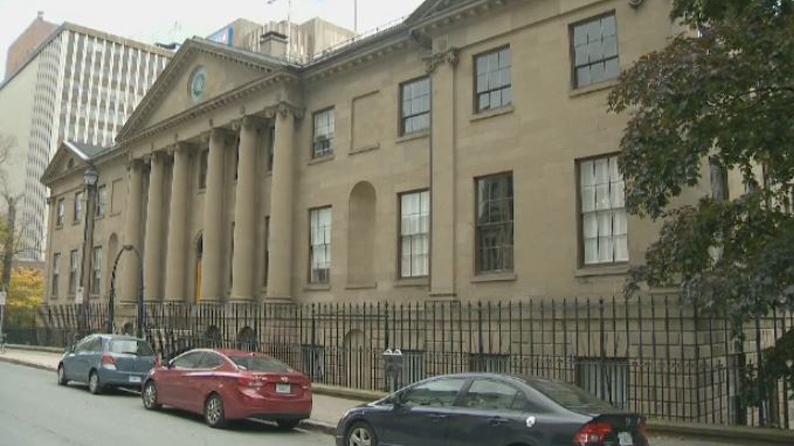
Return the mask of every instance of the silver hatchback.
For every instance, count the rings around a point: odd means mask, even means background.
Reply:
[[[129,336],[104,334],[94,334],[86,337],[68,348],[58,365],[58,384],[65,385],[71,381],[83,383],[87,383],[90,393],[97,394],[110,387],[119,387],[139,389],[143,379],[154,366],[156,357],[153,349],[146,340]]]

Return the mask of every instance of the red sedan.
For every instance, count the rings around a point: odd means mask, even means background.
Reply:
[[[228,420],[251,418],[275,421],[280,429],[293,429],[301,420],[309,418],[312,410],[312,391],[310,379],[279,361],[263,354],[229,350],[193,349],[169,361],[167,365],[153,368],[144,381],[142,395],[144,407],[153,411],[164,405],[203,415],[206,423],[212,428],[223,427]]]

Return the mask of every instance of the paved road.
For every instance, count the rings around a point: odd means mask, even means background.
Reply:
[[[98,396],[90,395],[85,388],[74,385],[62,388],[56,384],[54,373],[0,362],[0,446],[102,446],[106,445],[131,446],[176,446],[180,445],[191,446],[229,444],[237,446],[251,445],[264,446],[298,446],[333,445],[332,436],[301,431],[279,432],[269,424],[246,421],[234,424],[224,431],[207,428],[200,417],[171,410],[151,412],[144,410],[139,396],[121,391]]]

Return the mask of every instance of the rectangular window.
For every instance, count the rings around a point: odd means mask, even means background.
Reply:
[[[205,189],[207,185],[208,156],[209,150],[203,150],[199,157],[199,189]]]
[[[106,210],[107,196],[106,187],[107,186],[103,185],[98,187],[97,191],[96,214],[95,212],[96,217],[104,217]]]
[[[727,201],[729,197],[728,175],[726,170],[719,162],[714,159],[709,159],[710,177],[710,183],[712,194],[712,198],[718,201]]]
[[[322,284],[330,282],[331,252],[331,227],[332,207],[325,207],[310,210],[310,283]]]
[[[268,133],[267,140],[266,145],[267,143],[267,167],[268,171],[272,172],[273,168],[274,157],[275,145],[275,127],[271,126]]]
[[[124,184],[122,180],[118,179],[112,182],[111,189],[111,195],[110,208],[111,214],[115,214],[121,211],[126,190],[125,189],[126,185]]]
[[[513,199],[513,183],[512,172],[484,177],[476,179],[477,196],[476,239],[477,273],[508,272],[513,271],[514,208]]]
[[[572,50],[574,61],[574,87],[579,88],[616,78],[619,74],[619,65],[616,20],[614,13],[590,19],[572,26]]]
[[[58,226],[62,226],[64,222],[65,216],[65,200],[62,198],[58,200],[57,205],[57,210],[56,225]]]
[[[627,236],[627,221],[624,194],[624,183],[618,168],[617,156],[579,161],[581,221],[581,238],[583,246],[582,263],[588,265],[620,263],[628,261]]]
[[[332,155],[333,153],[335,130],[335,125],[334,108],[330,108],[314,114],[314,133],[312,158],[319,158]]]
[[[501,49],[483,54],[475,57],[476,100],[475,109],[479,112],[508,106],[512,104],[511,69],[511,51],[509,46]]]
[[[431,91],[430,78],[426,77],[413,81],[407,82],[401,85],[401,123],[400,134],[408,134],[430,129]]]
[[[101,246],[96,246],[93,250],[92,280],[91,287],[91,291],[93,295],[100,295],[101,277],[102,269],[102,265],[103,255]]]
[[[60,261],[61,254],[56,252],[53,256],[52,269],[51,297],[56,298],[59,296]]]
[[[74,221],[77,222],[80,220],[82,214],[82,210],[83,192],[77,192],[74,196],[74,205],[73,209],[74,215]]]
[[[76,294],[77,283],[78,279],[79,255],[77,250],[72,250],[70,253],[69,285],[68,293],[73,296]]]
[[[429,226],[430,204],[429,190],[402,194],[400,198],[400,213],[401,217],[400,226],[400,274],[403,278],[428,276],[429,270]]]

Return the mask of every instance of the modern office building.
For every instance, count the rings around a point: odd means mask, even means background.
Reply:
[[[42,43],[49,38],[52,33],[58,28],[58,25],[44,20],[44,11],[39,11],[36,18],[8,48],[5,69],[5,79],[10,76],[20,67],[25,63]]]
[[[12,192],[23,194],[17,223],[24,228],[23,241],[25,250],[20,257],[24,259],[41,259],[45,242],[46,229],[47,190],[39,180],[61,141],[66,140],[93,145],[104,146],[111,145],[116,134],[171,58],[173,53],[160,48],[69,23],[64,23],[55,29],[0,86],[0,134],[15,136],[17,144],[13,151],[14,167],[9,174]],[[41,36],[37,30],[43,26],[37,19],[18,41],[29,41],[28,36]]]

